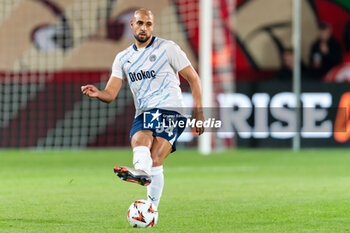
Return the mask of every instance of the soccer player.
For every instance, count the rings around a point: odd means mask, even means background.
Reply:
[[[164,119],[171,116],[173,120],[187,120],[181,114],[181,110],[184,106],[178,74],[179,73],[189,82],[194,100],[193,110],[197,121],[204,121],[200,78],[185,54],[178,45],[171,41],[159,38],[152,35],[154,27],[154,16],[150,10],[142,8],[135,11],[131,24],[135,39],[134,44],[118,54],[113,63],[111,76],[104,90],[100,90],[90,84],[81,87],[81,91],[87,96],[97,98],[104,102],[111,103],[116,97],[121,87],[123,78],[127,79],[132,93],[136,110],[135,118],[130,132],[131,144],[133,151],[133,160],[134,168],[118,166],[114,168],[115,173],[123,180],[147,186],[147,197],[150,202],[158,206],[164,185],[163,162],[168,155],[176,150],[176,141],[185,128],[178,125],[167,129],[149,128],[144,127],[145,112],[152,118],[149,123],[156,119]],[[197,127],[196,132],[200,135],[204,132],[204,127]],[[174,112],[174,108],[179,110]]]

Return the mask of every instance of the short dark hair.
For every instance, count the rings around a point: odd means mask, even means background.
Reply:
[[[324,22],[320,22],[319,25],[319,29],[323,30],[326,29],[330,28],[330,25],[328,23]]]
[[[294,52],[293,48],[289,47],[287,47],[283,49],[283,52],[293,53]]]

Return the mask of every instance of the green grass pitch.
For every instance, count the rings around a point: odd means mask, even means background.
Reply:
[[[152,229],[133,229],[126,220],[127,209],[134,200],[146,198],[146,188],[135,184],[121,181],[113,174],[113,166],[118,165],[131,165],[132,158],[130,150],[37,151],[0,151],[0,232],[29,232],[38,233],[67,232],[75,233],[102,232],[202,232],[350,232],[350,150],[307,150],[297,153],[287,150],[244,150],[240,149],[204,156],[199,155],[193,150],[180,150],[165,160],[165,185],[162,199],[160,203],[158,224]]]

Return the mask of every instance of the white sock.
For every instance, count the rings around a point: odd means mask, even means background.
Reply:
[[[150,202],[158,207],[160,199],[162,194],[164,183],[163,166],[161,165],[162,166],[152,167],[151,170],[152,183],[148,186],[147,187],[147,197]]]
[[[133,161],[134,167],[135,169],[139,169],[144,171],[148,174],[151,174],[151,169],[153,161],[152,160],[149,148],[145,146],[138,146],[133,149]]]

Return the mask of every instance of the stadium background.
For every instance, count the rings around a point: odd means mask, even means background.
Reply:
[[[82,95],[79,86],[91,82],[103,88],[110,74],[111,66],[115,54],[133,42],[128,23],[134,9],[143,6],[151,7],[156,17],[156,35],[175,41],[185,50],[194,66],[198,69],[198,4],[196,0],[0,0],[0,233],[32,232],[39,233],[135,232],[126,219],[128,207],[133,201],[145,198],[145,187],[120,181],[112,171],[115,165],[132,166],[132,156],[128,136],[134,110],[128,86],[124,85],[117,100],[108,105]],[[215,150],[208,156],[203,156],[195,149],[181,149],[167,158],[164,167],[165,185],[159,210],[159,221],[151,232],[243,232],[326,232],[350,232],[350,181],[349,132],[337,130],[338,109],[349,109],[349,62],[343,38],[349,19],[350,2],[346,0],[302,0],[302,59],[307,65],[311,42],[317,37],[317,23],[326,22],[332,26],[335,38],[341,43],[344,63],[332,70],[331,78],[302,84],[302,99],[308,95],[313,101],[327,107],[321,108],[314,106],[314,111],[325,111],[327,115],[318,126],[326,125],[326,121],[331,120],[331,131],[318,133],[327,137],[305,138],[301,131],[303,149],[296,152],[289,149],[268,149],[260,147],[290,147],[291,139],[276,138],[273,134],[271,122],[266,120],[265,130],[256,132],[253,117],[248,120],[253,130],[243,137],[214,138]],[[283,47],[291,47],[292,0],[214,0],[214,24],[213,59],[215,104],[238,102],[248,103],[256,114],[257,100],[267,100],[268,108],[258,110],[272,117],[271,104],[280,98],[292,99],[290,82],[277,82],[271,78],[281,65]],[[182,142],[178,147],[195,147],[198,139],[188,132],[186,142]],[[185,92],[190,91],[185,81],[181,84]],[[190,105],[189,93],[184,93],[185,101]],[[221,150],[225,147],[250,147]],[[348,118],[339,118],[347,124]]]
[[[133,119],[134,110],[132,98],[127,85],[124,85],[116,101],[108,105],[81,95],[80,86],[91,82],[103,88],[109,77],[112,62],[116,54],[132,43],[133,37],[129,28],[129,20],[134,10],[141,6],[146,6],[154,11],[156,22],[155,35],[172,40],[180,45],[196,68],[198,61],[198,0],[187,0],[159,1],[153,0],[141,1],[93,0],[5,0],[0,2],[0,147],[5,148],[31,147],[40,148],[85,147],[123,147],[129,145],[129,129]],[[281,65],[282,49],[291,46],[292,0],[219,0],[214,2],[214,35],[213,48],[214,90],[215,94],[241,92],[249,96],[258,91],[276,94],[268,83],[272,75]],[[332,27],[335,38],[340,42],[345,56],[345,45],[343,40],[346,24],[350,19],[350,3],[345,0],[330,1],[324,0],[302,0],[302,60],[307,64],[311,44],[317,37],[319,22],[328,22]],[[316,84],[309,84],[304,87],[305,91],[317,92],[326,91],[334,95],[331,107],[337,107],[341,97],[350,87],[345,84],[330,84],[320,81]],[[241,146],[290,146],[290,140],[281,140],[269,143],[254,139],[241,142]],[[350,146],[347,140],[341,142],[333,140],[314,140],[310,143],[304,141],[304,146]],[[291,87],[287,83],[274,83],[274,90],[290,91]],[[221,144],[226,147],[232,147],[236,143],[230,138],[226,138]],[[196,137],[183,144],[187,146],[196,146]],[[188,86],[183,82],[182,87],[184,91],[189,91]]]

